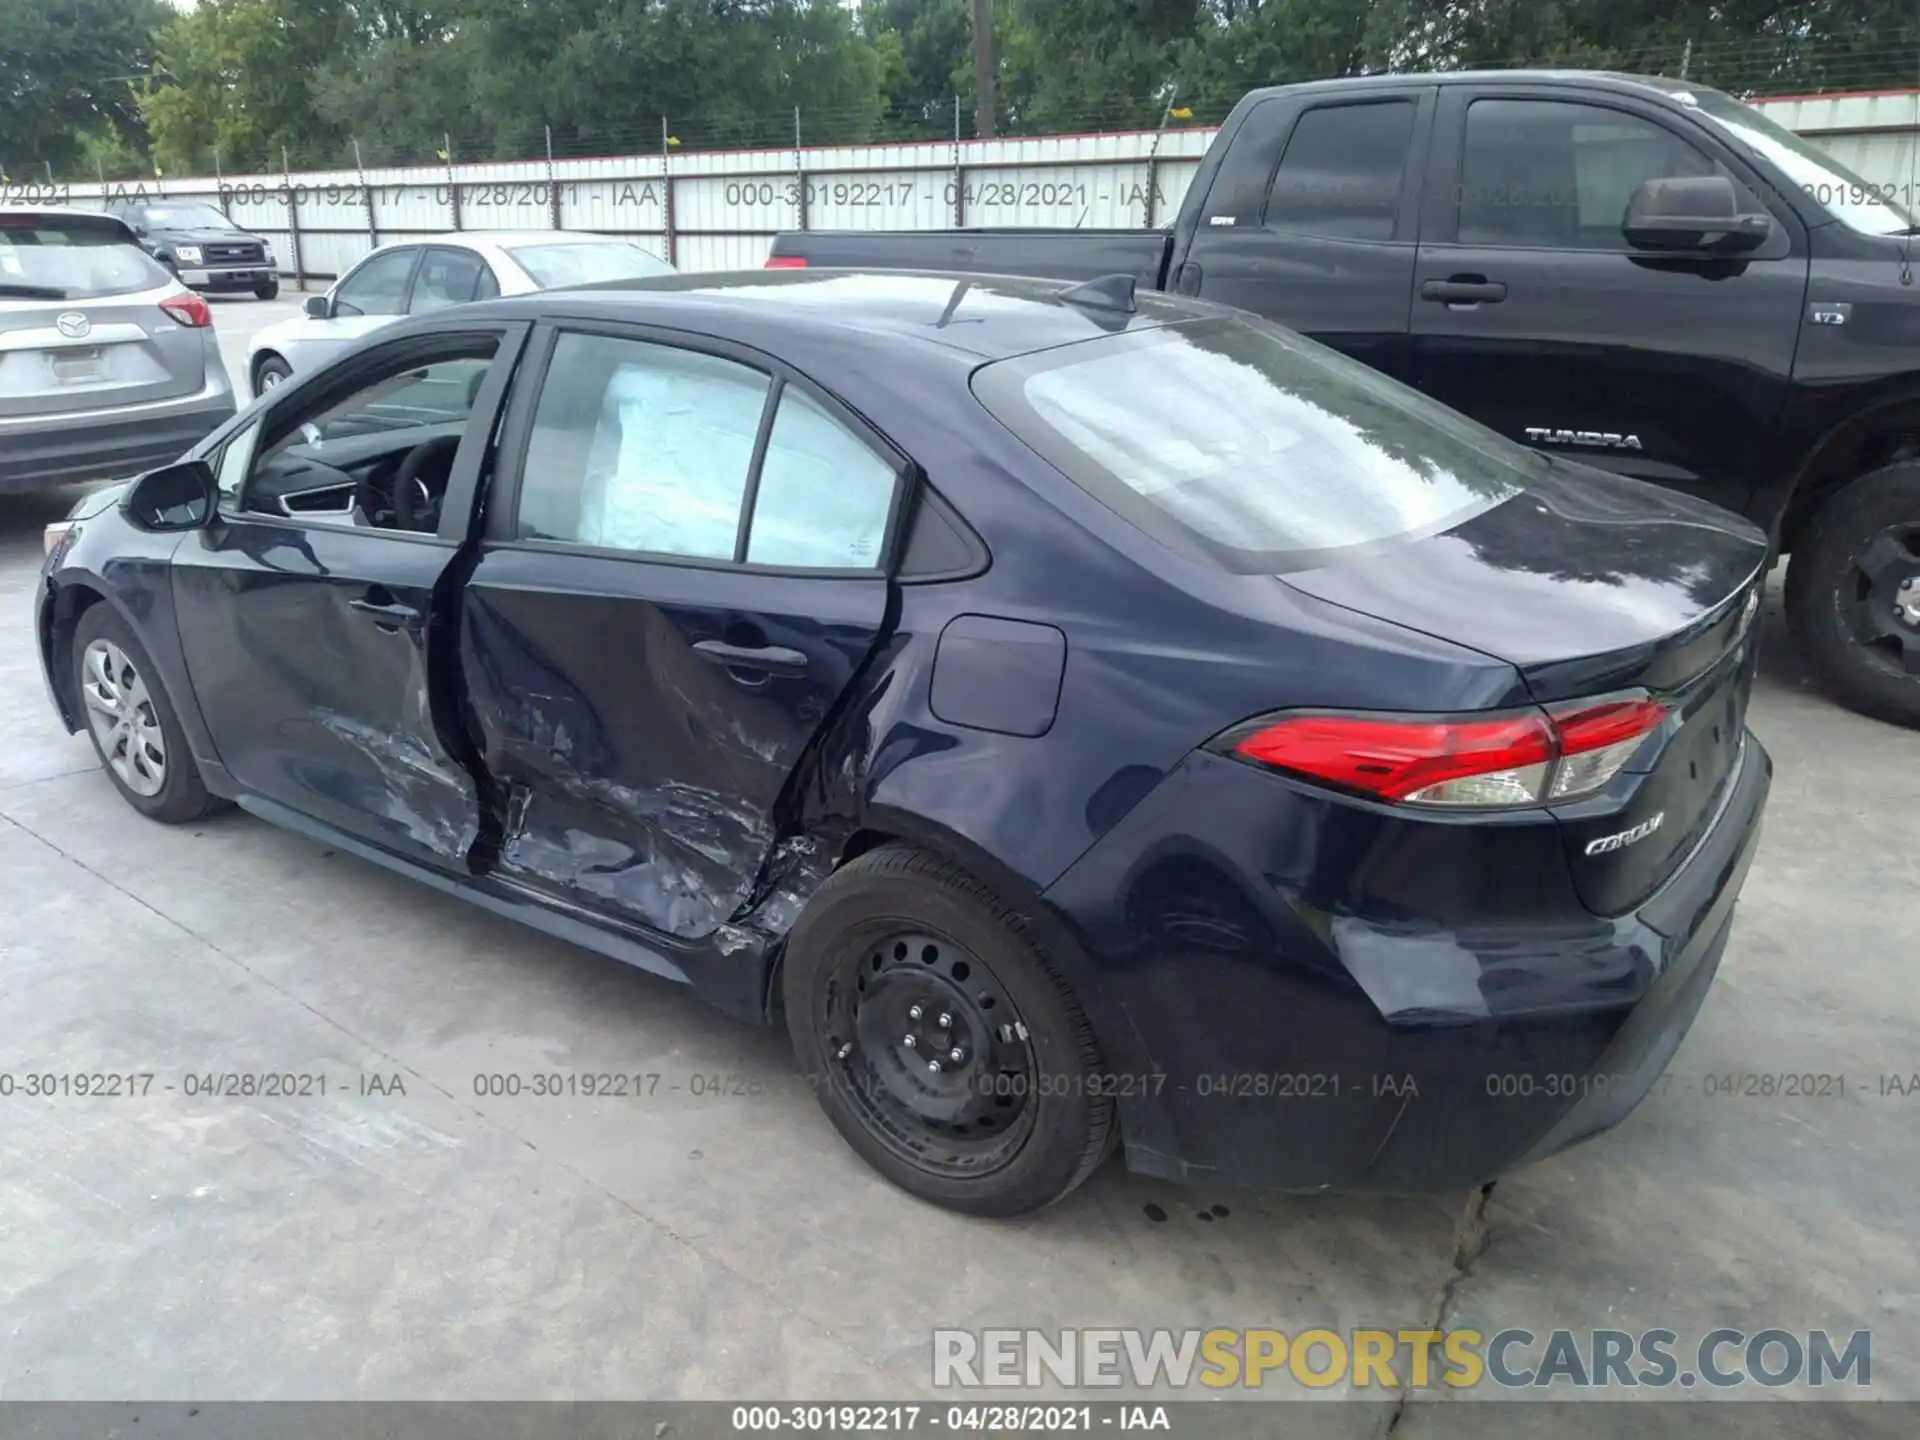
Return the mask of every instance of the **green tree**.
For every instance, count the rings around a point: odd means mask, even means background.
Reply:
[[[351,14],[341,0],[200,0],[193,10],[181,14],[160,33],[158,45],[163,81],[148,91],[142,103],[157,159],[170,171],[239,170],[279,169],[283,154],[294,164],[339,164],[341,136],[322,120],[314,99],[314,78],[351,37]]]
[[[22,174],[50,163],[69,180],[88,155],[88,136],[138,147],[144,138],[133,85],[153,64],[154,33],[167,11],[155,0],[0,0],[0,170]]]
[[[887,114],[902,134],[950,134],[956,95],[971,88],[971,8],[968,0],[880,0],[861,9],[864,32],[882,58],[880,83]]]

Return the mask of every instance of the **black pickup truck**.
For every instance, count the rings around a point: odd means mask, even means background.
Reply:
[[[767,264],[1088,278],[1124,273],[1141,285],[1201,296],[1275,319],[1419,388],[1517,441],[1711,499],[1762,524],[1792,558],[1785,585],[1788,620],[1810,663],[1857,709],[1920,726],[1920,290],[1914,286],[1914,196],[1866,181],[1732,97],[1680,81],[1598,73],[1514,72],[1367,77],[1256,90],[1235,106],[1192,181],[1175,224],[1164,231],[989,229],[924,232],[796,232],[778,236]]]

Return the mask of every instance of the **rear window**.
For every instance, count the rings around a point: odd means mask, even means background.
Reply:
[[[1327,563],[1337,552],[1445,530],[1517,493],[1543,472],[1546,460],[1344,356],[1259,320],[1223,318],[1101,338],[988,365],[975,374],[974,392],[991,413],[1063,473],[1137,527],[1177,550],[1241,573],[1270,573]]]
[[[66,225],[56,218],[0,216],[0,299],[75,300],[133,293],[168,285],[170,276],[118,227],[82,222]]]
[[[674,268],[640,247],[625,244],[555,243],[512,247],[511,254],[515,260],[543,289],[673,274]]]

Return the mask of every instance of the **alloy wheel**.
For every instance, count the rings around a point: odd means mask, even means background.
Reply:
[[[167,784],[167,760],[164,735],[147,686],[127,655],[115,644],[103,638],[90,642],[82,659],[82,693],[92,734],[107,764],[129,790],[143,797],[157,796]]]
[[[1008,993],[981,958],[948,937],[910,928],[880,926],[850,946],[822,997],[822,1021],[836,1082],[846,1087],[863,1128],[896,1154],[928,1173],[972,1177],[996,1169],[1016,1155],[1032,1130],[1040,1080],[1029,1035]]]
[[[1845,604],[1846,617],[1854,640],[1885,663],[1920,679],[1920,524],[1891,527],[1881,532],[1854,560],[1855,587]]]

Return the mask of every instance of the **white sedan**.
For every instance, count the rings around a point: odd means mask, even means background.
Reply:
[[[368,334],[397,319],[461,303],[573,285],[676,273],[672,266],[629,240],[581,232],[539,230],[531,231],[467,231],[379,246],[345,274],[325,294],[307,297],[302,316],[262,329],[248,342],[247,373],[255,395],[336,355]]]

